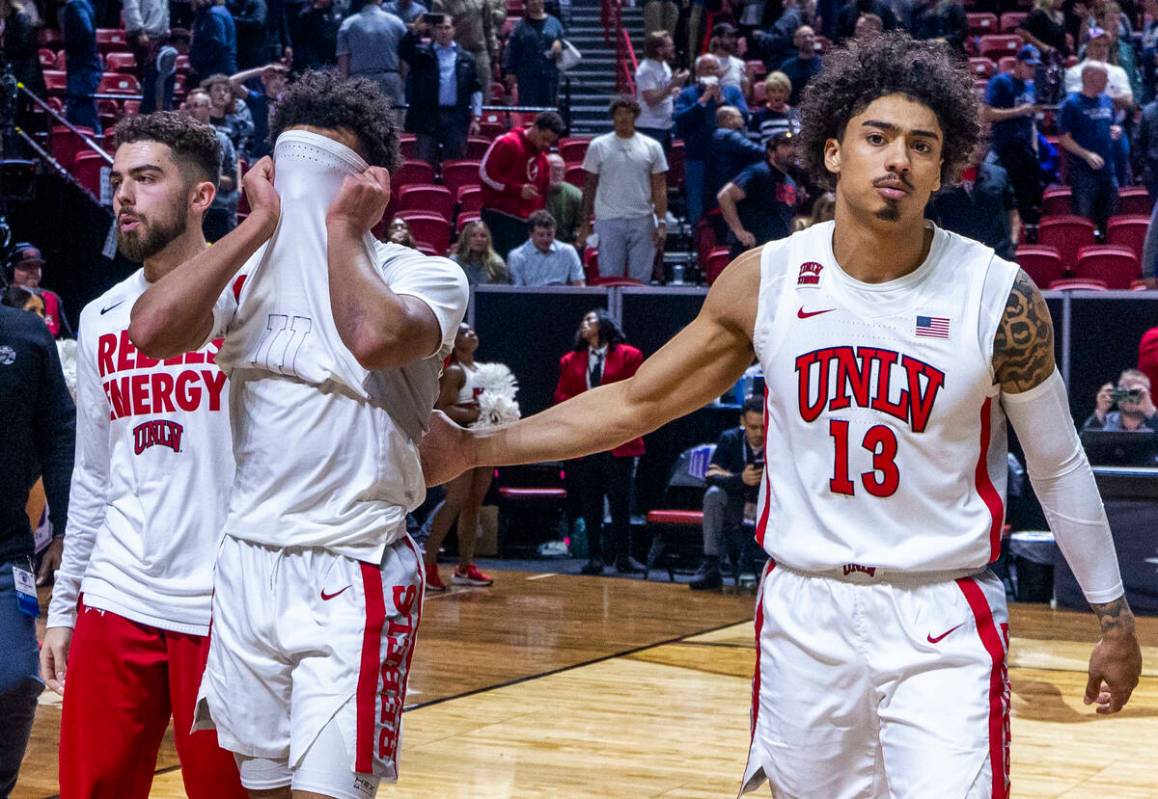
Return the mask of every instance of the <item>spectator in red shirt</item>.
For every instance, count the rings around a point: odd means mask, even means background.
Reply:
[[[1141,339],[1139,345],[1138,368],[1150,378],[1152,385],[1158,385],[1158,326],[1145,331]]]
[[[482,219],[491,230],[494,248],[500,253],[508,252],[528,239],[527,221],[531,214],[545,207],[549,183],[548,150],[566,130],[562,118],[556,112],[544,112],[539,114],[530,128],[513,130],[496,139],[485,154],[480,165],[480,176],[482,184]]]

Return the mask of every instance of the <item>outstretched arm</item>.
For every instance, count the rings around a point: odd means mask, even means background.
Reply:
[[[751,337],[755,322],[759,281],[759,251],[743,255],[727,268],[711,290],[700,313],[694,321],[640,367],[632,378],[598,387],[508,427],[484,431],[464,431],[451,424],[443,415],[436,413],[420,450],[427,484],[437,485],[472,467],[567,459],[610,449],[649,432],[712,401],[737,380],[754,359]]]
[[[1084,699],[1087,704],[1097,703],[1099,715],[1120,711],[1137,685],[1141,671],[1141,653],[1134,631],[1134,619],[1123,590],[1114,544],[1098,490],[1071,418],[1065,386],[1055,366],[1052,323],[1044,299],[1025,271],[1019,271],[1011,290],[1003,318],[994,339],[994,375],[1002,390],[1002,405],[1024,448],[1029,476],[1055,538],[1100,623],[1102,636],[1090,659],[1089,677]]]

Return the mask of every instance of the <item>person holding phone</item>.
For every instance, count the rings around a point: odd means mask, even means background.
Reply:
[[[764,472],[764,444],[765,428],[762,398],[753,394],[743,403],[738,426],[721,433],[704,476],[709,486],[703,500],[703,525],[704,559],[689,585],[692,590],[710,590],[722,588],[723,582],[720,566],[721,549],[725,549],[732,562],[734,578],[739,585],[739,577],[748,563],[746,526],[749,531],[754,527],[759,488]]]
[[[1150,393],[1151,381],[1146,374],[1136,369],[1126,369],[1120,375],[1117,384],[1107,383],[1098,392],[1094,411],[1083,424],[1083,431],[1094,430],[1113,432],[1158,432],[1158,413]]]

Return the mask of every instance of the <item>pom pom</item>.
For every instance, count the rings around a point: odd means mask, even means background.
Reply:
[[[58,339],[56,343],[64,377],[67,387],[74,401],[76,400],[77,384],[76,364],[77,342],[71,339]]]
[[[518,387],[517,381],[507,366],[497,363],[477,363],[475,372],[471,378],[474,385],[483,390],[478,398],[480,413],[479,419],[472,425],[476,429],[486,429],[498,427],[517,421],[521,416],[519,406],[515,399]]]

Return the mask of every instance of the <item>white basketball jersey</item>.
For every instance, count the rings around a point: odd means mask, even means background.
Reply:
[[[225,530],[231,536],[271,546],[321,546],[359,560],[378,563],[385,547],[405,534],[405,514],[422,503],[425,493],[417,446],[438,393],[439,375],[466,309],[468,290],[462,270],[454,262],[365,236],[366,253],[393,294],[415,297],[428,306],[440,325],[442,341],[436,352],[398,368],[366,370],[341,341],[331,309],[325,216],[346,175],[363,172],[368,165],[352,150],[329,138],[302,131],[289,131],[279,136],[275,149],[275,186],[282,201],[279,224],[272,238],[253,255],[214,309],[216,331],[225,338],[217,363],[230,375],[233,446],[237,469]]]
[[[928,258],[915,272],[883,284],[866,284],[852,278],[838,266],[832,250],[833,223],[824,223],[763,247],[754,347],[766,377],[766,465],[757,517],[757,540],[777,562],[805,571],[857,568],[920,572],[980,569],[998,556],[1003,523],[1007,463],[1006,425],[992,371],[992,346],[1018,268],[982,245],[934,227]]]

